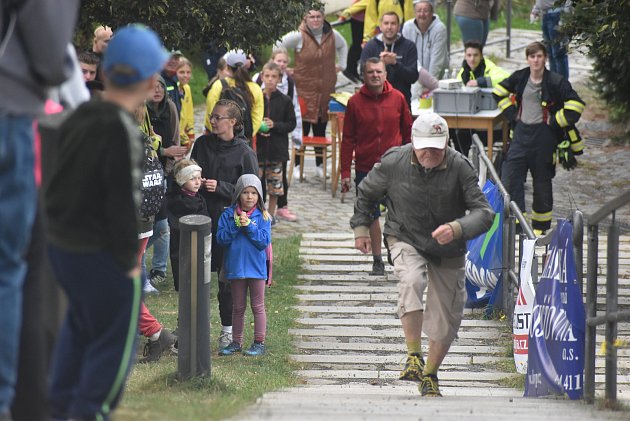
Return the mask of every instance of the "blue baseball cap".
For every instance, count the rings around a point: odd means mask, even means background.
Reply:
[[[103,71],[106,77],[118,86],[127,86],[148,79],[162,70],[169,56],[156,33],[147,27],[139,24],[133,24],[116,31],[104,54],[103,65]]]

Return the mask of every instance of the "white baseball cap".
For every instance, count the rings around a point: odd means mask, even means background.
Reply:
[[[411,134],[413,146],[416,149],[431,148],[443,149],[446,147],[448,140],[448,126],[446,122],[442,117],[435,113],[431,112],[432,113],[423,113],[418,116],[414,122],[412,128],[412,134]]]
[[[237,67],[242,66],[247,62],[247,57],[241,48],[236,50],[231,50],[227,52],[224,56],[225,61],[229,67]]]

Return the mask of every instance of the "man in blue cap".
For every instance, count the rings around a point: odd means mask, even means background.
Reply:
[[[133,113],[155,88],[159,72],[169,58],[156,34],[145,26],[133,25],[119,30],[109,44],[103,60],[105,90],[102,101],[89,102],[79,107],[60,128],[59,160],[46,188],[46,207],[49,229],[49,253],[54,271],[68,298],[68,312],[60,332],[52,368],[50,387],[51,414],[53,419],[107,419],[119,401],[135,352],[135,344],[141,295],[140,269],[138,259],[138,222],[142,168],[144,157],[143,143]]]

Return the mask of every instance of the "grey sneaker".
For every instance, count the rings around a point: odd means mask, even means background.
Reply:
[[[157,341],[148,340],[144,347],[143,356],[138,362],[142,364],[147,363],[157,362],[166,351],[171,351],[173,346],[177,342],[177,337],[167,330],[163,329]]]
[[[230,332],[224,332],[222,331],[218,339],[218,343],[219,347],[220,350],[225,348],[232,343],[232,333]]]
[[[373,276],[381,276],[385,275],[385,270],[384,263],[381,259],[380,261],[374,261],[372,270],[369,274]]]
[[[166,279],[166,275],[163,271],[155,270],[152,269],[149,274],[148,278],[150,283],[153,287],[157,287],[157,285],[163,283]]]

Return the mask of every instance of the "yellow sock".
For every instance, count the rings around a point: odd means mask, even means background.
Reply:
[[[426,361],[425,366],[423,371],[423,375],[427,375],[431,374],[432,375],[436,375],[438,370],[438,366],[433,363],[429,361]]]
[[[407,351],[408,349],[408,355],[415,354],[420,354],[421,350],[421,344],[420,340],[416,340],[418,341],[406,341]]]

